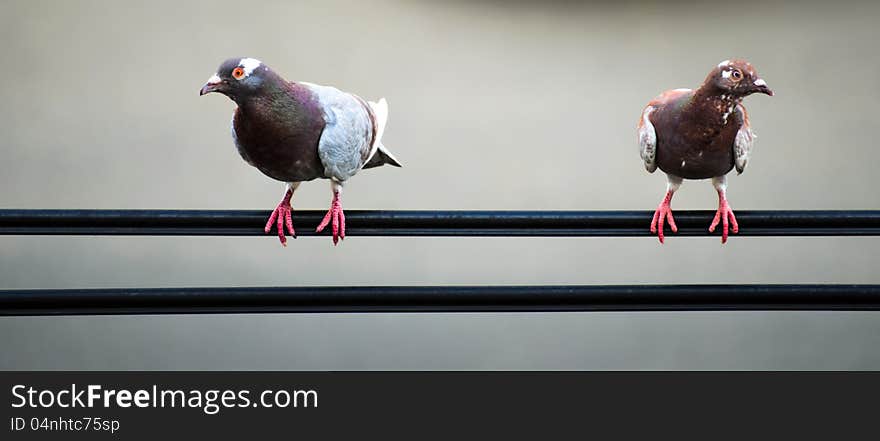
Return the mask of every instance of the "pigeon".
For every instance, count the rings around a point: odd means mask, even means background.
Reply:
[[[735,59],[722,61],[709,73],[704,82],[697,90],[677,89],[667,91],[650,101],[644,109],[638,124],[638,135],[641,157],[648,172],[653,173],[658,167],[667,174],[667,190],[664,198],[655,212],[650,227],[651,232],[657,234],[660,242],[664,242],[664,224],[667,220],[672,231],[677,232],[670,205],[673,195],[684,179],[699,180],[711,178],[719,198],[719,205],[708,232],[714,232],[718,224],[723,223],[721,243],[726,243],[729,232],[738,233],[738,224],[726,196],[726,175],[734,168],[741,174],[748,162],[755,136],[751,129],[748,115],[742,101],[745,97],[754,93],[761,93],[772,96],[773,92],[748,61]]]
[[[272,212],[263,230],[268,234],[275,224],[281,245],[286,246],[285,226],[292,237],[296,237],[292,221],[291,197],[301,183],[319,178],[329,179],[333,196],[330,208],[316,229],[320,233],[330,223],[334,246],[345,237],[345,217],[340,198],[343,185],[361,169],[389,165],[400,167],[400,163],[381,142],[388,116],[388,106],[384,97],[377,102],[368,102],[356,95],[344,92],[332,87],[303,82],[287,81],[262,62],[253,58],[233,58],[224,61],[201,89],[200,96],[214,92],[224,94],[238,105],[232,116],[232,137],[239,154],[248,163],[270,178],[286,183],[286,190],[281,201]]]

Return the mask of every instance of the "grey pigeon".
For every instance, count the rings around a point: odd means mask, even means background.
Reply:
[[[291,197],[301,182],[321,178],[330,179],[333,196],[331,207],[315,231],[319,232],[331,224],[334,244],[345,237],[345,217],[339,198],[343,185],[360,170],[387,164],[400,167],[399,163],[381,142],[388,115],[388,106],[384,98],[376,102],[368,102],[355,95],[331,87],[302,82],[288,82],[267,66],[254,58],[235,58],[224,61],[200,91],[201,96],[215,91],[225,95],[238,104],[232,119],[232,136],[239,153],[244,160],[271,178],[287,183],[286,192],[263,229],[269,234],[274,222],[282,245],[286,245],[285,224],[291,236],[295,237],[291,211]]]

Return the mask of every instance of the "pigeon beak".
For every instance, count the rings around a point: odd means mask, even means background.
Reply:
[[[222,82],[222,80],[216,74],[209,78],[209,79],[205,85],[201,88],[200,92],[200,96],[202,96],[209,93],[218,91]]]
[[[769,88],[764,80],[759,78],[753,82],[754,86],[755,86],[754,91],[758,93],[763,93],[769,96],[773,96],[774,95],[773,91]]]

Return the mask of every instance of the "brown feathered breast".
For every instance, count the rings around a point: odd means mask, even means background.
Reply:
[[[737,133],[747,120],[741,105],[735,100],[722,95],[716,96],[705,94],[687,89],[680,89],[666,92],[650,102],[647,107],[653,109],[648,116],[656,134],[656,162],[659,168],[667,173],[687,179],[703,179],[725,175],[734,167],[734,145]]]

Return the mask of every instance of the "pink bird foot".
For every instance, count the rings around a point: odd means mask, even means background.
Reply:
[[[734,234],[738,233],[738,225],[733,211],[730,207],[725,196],[721,193],[719,193],[719,207],[713,220],[708,230],[710,232],[714,232],[720,221],[722,224],[722,244],[726,243],[730,227],[732,227],[732,231]]]
[[[330,209],[316,229],[316,232],[321,232],[327,225],[332,223],[332,233],[334,245],[337,245],[339,241],[345,238],[345,216],[339,197],[339,192],[334,190],[334,194]]]
[[[273,223],[277,225],[277,230],[280,241],[283,247],[287,245],[287,240],[284,231],[285,224],[291,236],[296,238],[295,230],[294,230],[292,222],[292,209],[290,201],[293,194],[293,190],[288,190],[282,200],[273,211],[268,220],[264,228],[265,233],[270,233]]]
[[[672,192],[667,192],[667,193],[664,199],[655,211],[651,224],[651,233],[657,233],[660,243],[664,243],[664,224],[667,219],[670,227],[673,232],[677,232],[677,227],[672,213],[671,206]]]

